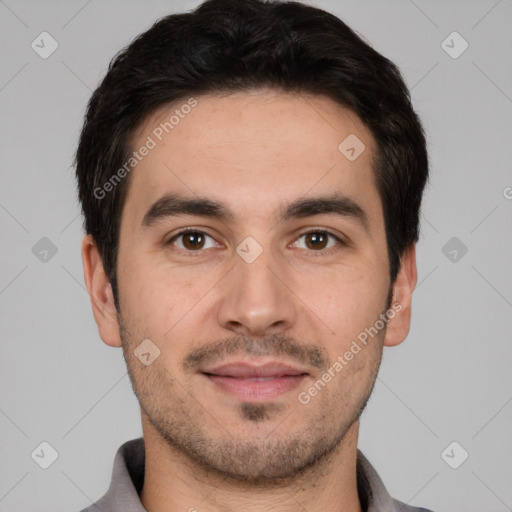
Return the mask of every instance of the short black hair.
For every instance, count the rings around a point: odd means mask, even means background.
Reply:
[[[376,185],[382,202],[390,265],[391,284],[395,281],[404,251],[419,238],[419,218],[423,190],[428,178],[428,160],[424,130],[412,106],[409,92],[397,66],[376,51],[339,18],[321,9],[294,1],[260,0],[207,0],[191,12],[169,15],[157,20],[151,28],[137,37],[114,57],[103,80],[90,98],[75,158],[78,193],[82,207],[85,233],[91,234],[98,248],[119,309],[116,266],[119,242],[120,218],[130,181],[131,173],[108,188],[104,186],[129,159],[133,151],[130,145],[132,133],[158,108],[208,93],[245,91],[266,86],[281,91],[323,95],[356,113],[373,135],[378,146],[373,165]]]

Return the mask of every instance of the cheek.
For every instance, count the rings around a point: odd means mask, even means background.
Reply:
[[[364,268],[360,265],[355,264],[350,266],[339,267],[322,276],[316,275],[314,279],[308,279],[307,284],[303,289],[308,304],[337,335],[353,334],[354,329],[364,329],[369,323],[373,324],[385,305],[388,291],[387,286],[387,273],[384,277],[376,267],[368,266]]]
[[[134,261],[120,263],[118,272],[122,302],[122,311],[124,319],[131,327],[133,332],[148,337],[160,335],[165,331],[165,326],[169,324],[169,319],[173,314],[177,299],[169,283],[156,276],[154,267],[134,260]]]
[[[185,276],[184,270],[162,269],[155,265],[140,265],[127,269],[126,275],[127,283],[125,287],[126,305],[123,309],[123,316],[137,339],[151,339],[160,349],[160,362],[167,368],[175,368],[178,363],[188,352],[194,348],[195,338],[202,339],[205,335],[195,336],[203,330],[203,320],[211,309],[213,294],[208,292],[218,280],[214,275],[207,278]]]

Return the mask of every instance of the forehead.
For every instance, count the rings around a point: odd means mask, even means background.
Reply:
[[[166,193],[177,193],[189,196],[207,196],[232,206],[231,210],[240,215],[251,215],[252,219],[275,214],[278,208],[308,194],[319,195],[338,193],[364,202],[370,218],[380,201],[374,182],[372,166],[376,145],[371,133],[357,115],[326,97],[310,96],[266,90],[198,96],[181,100],[172,105],[159,108],[135,131],[131,140],[131,147],[135,151],[145,145],[152,147],[132,171],[123,214],[132,221],[140,220],[151,205]]]

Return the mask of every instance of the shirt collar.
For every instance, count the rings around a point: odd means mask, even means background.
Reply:
[[[140,437],[126,442],[119,448],[115,456],[110,487],[104,496],[97,502],[81,512],[95,512],[99,509],[103,512],[146,512],[140,500],[139,495],[143,487],[145,467],[145,450],[144,439]],[[389,494],[376,471],[360,450],[357,450],[357,477],[358,491],[363,511],[368,512],[409,512],[426,510],[411,507],[393,499]]]

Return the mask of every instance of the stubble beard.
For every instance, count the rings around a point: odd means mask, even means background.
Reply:
[[[133,354],[137,342],[119,315],[123,352],[133,389],[142,410],[156,432],[172,451],[192,461],[202,470],[254,487],[280,487],[294,483],[325,466],[339,451],[347,434],[359,418],[366,406],[372,392],[381,362],[382,346],[367,363],[372,367],[367,370],[366,387],[362,390],[356,386],[340,390],[336,396],[329,389],[325,389],[311,401],[318,411],[299,429],[292,436],[288,433],[296,418],[303,422],[303,405],[293,404],[296,409],[288,413],[272,402],[262,403],[240,402],[237,406],[239,420],[250,427],[259,426],[258,434],[247,438],[230,433],[230,425],[220,425],[217,413],[210,413],[177,382],[165,367],[158,364],[158,359],[145,369]],[[276,415],[282,416],[281,422],[275,422]]]

